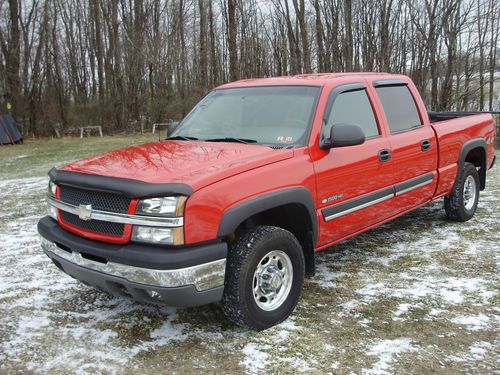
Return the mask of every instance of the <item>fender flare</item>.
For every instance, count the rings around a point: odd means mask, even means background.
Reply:
[[[458,183],[459,175],[464,165],[467,154],[472,150],[476,148],[482,148],[484,152],[485,157],[483,161],[484,165],[484,173],[480,174],[480,184],[483,190],[485,184],[485,180],[487,164],[487,145],[484,139],[479,138],[477,139],[473,139],[468,141],[464,143],[461,149],[458,162],[457,178],[456,178],[454,187]]]
[[[254,215],[268,210],[274,208],[288,204],[298,204],[304,206],[308,212],[311,223],[313,246],[317,243],[319,227],[317,218],[316,209],[312,195],[309,190],[303,187],[296,187],[284,189],[261,195],[238,204],[232,207],[225,212],[220,223],[218,231],[218,238],[225,237],[233,233],[242,222]]]

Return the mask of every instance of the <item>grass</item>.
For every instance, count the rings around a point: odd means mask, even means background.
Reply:
[[[86,137],[82,139],[75,137],[65,137],[61,139],[53,138],[29,139],[20,145],[9,145],[0,147],[0,157],[1,163],[0,178],[20,178],[28,175],[33,176],[39,176],[45,174],[48,170],[54,166],[58,166],[90,156],[106,152],[115,149],[158,140],[158,134],[148,134],[140,134],[117,136],[95,137]]]
[[[487,189],[482,194],[476,217],[466,223],[453,223],[445,220],[441,202],[435,202],[373,230],[343,242],[317,255],[317,275],[306,281],[300,302],[291,318],[278,326],[264,332],[249,332],[235,326],[225,318],[218,304],[185,310],[139,304],[107,295],[83,285],[60,272],[39,249],[36,228],[37,219],[45,213],[46,173],[51,167],[113,149],[155,140],[154,135],[29,140],[23,145],[0,147],[0,258],[0,373],[208,373],[346,374],[355,373],[465,373],[490,374],[498,369],[500,306],[499,268],[500,218],[500,183],[497,168],[488,173]],[[407,346],[393,346],[400,342],[407,342]]]

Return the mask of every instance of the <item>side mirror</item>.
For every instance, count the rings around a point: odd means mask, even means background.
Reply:
[[[168,135],[172,134],[177,128],[179,126],[180,122],[171,122],[168,127],[167,130],[168,128]]]
[[[337,147],[342,147],[358,145],[365,143],[365,135],[362,129],[358,125],[346,124],[336,124],[331,127],[330,133],[330,138],[323,140],[321,147],[323,149],[327,149]]]

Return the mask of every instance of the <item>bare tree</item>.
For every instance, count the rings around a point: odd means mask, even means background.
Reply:
[[[17,0],[8,0],[9,10],[8,22],[9,26],[9,30],[8,35],[4,35],[0,27],[0,47],[4,56],[6,79],[6,88],[7,90],[5,95],[7,99],[12,105],[14,115],[17,115],[22,111],[18,106],[20,102],[20,79],[19,75],[20,61],[20,27],[19,25],[20,11]]]
[[[444,110],[461,110],[498,109],[497,79],[499,70],[500,4],[494,0],[244,0],[109,0],[105,1],[85,0],[0,0],[0,103],[11,102],[16,119],[26,122],[25,131],[37,134],[51,134],[54,127],[69,129],[82,123],[97,122],[110,131],[134,128],[134,124],[182,117],[209,88],[224,82],[244,78],[335,71],[386,71],[410,74],[430,108]]]

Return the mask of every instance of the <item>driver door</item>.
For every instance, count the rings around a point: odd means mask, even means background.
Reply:
[[[367,140],[361,145],[334,148],[323,150],[321,156],[314,163],[320,212],[321,235],[318,243],[320,247],[339,240],[356,233],[390,216],[392,212],[389,202],[393,196],[393,188],[391,183],[392,165],[390,154],[390,144],[375,115],[369,94],[364,83],[337,86],[330,94],[324,115],[325,123],[322,130],[321,140],[329,137],[331,127],[341,123],[361,126]]]

